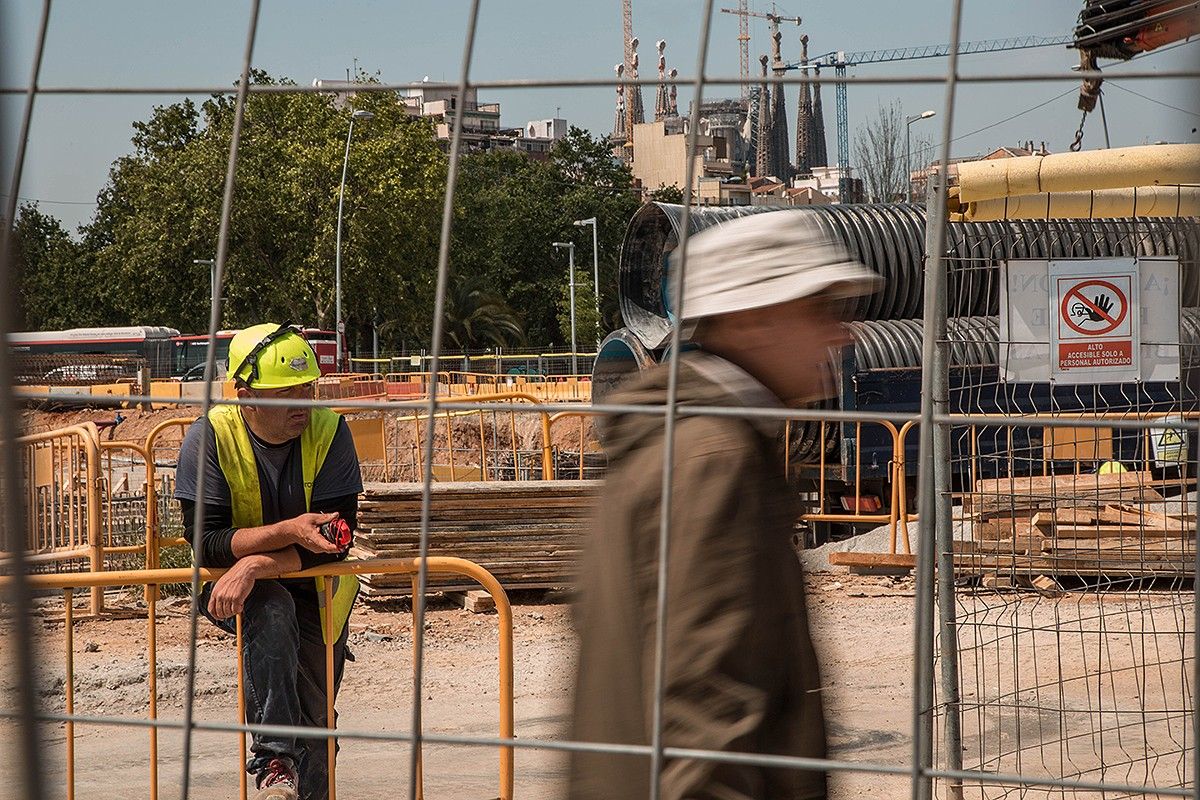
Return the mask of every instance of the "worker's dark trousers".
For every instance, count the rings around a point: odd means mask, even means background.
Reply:
[[[326,727],[325,651],[315,588],[310,578],[306,585],[259,579],[245,602],[243,613],[243,659],[247,722],[266,725]],[[302,738],[254,734],[247,771],[254,776],[275,757],[289,758],[298,768],[301,800],[327,800],[327,741],[326,737]],[[347,654],[348,624],[334,647],[335,696],[340,683]],[[213,622],[227,632],[236,632],[234,619]],[[200,602],[206,615],[210,585],[206,586]]]

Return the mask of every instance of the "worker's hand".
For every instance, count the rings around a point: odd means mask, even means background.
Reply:
[[[337,554],[341,552],[336,543],[331,542],[320,533],[320,526],[337,518],[339,514],[333,513],[306,513],[289,520],[293,540],[296,545],[314,553]]]
[[[254,571],[248,567],[246,560],[240,560],[216,581],[211,592],[208,609],[210,614],[217,619],[228,619],[242,612],[245,601],[255,584]]]

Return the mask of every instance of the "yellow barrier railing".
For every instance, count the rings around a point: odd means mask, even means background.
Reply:
[[[64,706],[67,717],[73,716],[75,703],[73,590],[83,588],[102,591],[104,587],[142,585],[152,590],[163,584],[191,583],[192,569],[150,569],[108,572],[30,575],[27,580],[32,589],[64,591],[65,653]],[[478,582],[493,598],[499,619],[499,708],[498,739],[514,739],[514,668],[512,608],[506,593],[494,576],[475,562],[451,557],[431,557],[425,560],[427,574],[458,574]],[[412,576],[415,597],[421,559],[383,559],[368,561],[343,561],[280,577],[287,578],[343,575],[406,574]],[[157,592],[148,590],[147,655],[148,720],[157,721]],[[336,800],[336,727],[333,691],[326,691],[328,727],[315,729],[327,740],[329,799]],[[499,798],[513,800],[514,760],[512,746],[499,746]],[[65,722],[67,799],[74,800],[76,778],[75,745],[76,719]],[[158,799],[158,728],[151,725],[149,732],[149,784],[151,800]],[[237,710],[239,723],[245,724],[241,616],[236,625],[238,692]],[[332,635],[333,615],[327,615],[325,642],[326,688],[334,686],[334,644],[337,637]],[[240,732],[237,770],[240,777],[240,798],[246,800],[248,789],[245,770],[246,732]],[[225,570],[201,569],[201,580],[217,579]],[[332,581],[325,581],[326,608],[332,605]],[[0,589],[11,579],[0,576]],[[414,637],[418,634],[414,613]],[[418,798],[424,793],[418,786]]]
[[[101,510],[102,498],[99,435],[94,423],[86,422],[62,429],[18,437],[26,496],[26,534],[24,544],[27,563],[37,565],[87,559],[91,573],[104,570],[104,545]],[[97,614],[103,607],[102,589],[92,589],[90,611]]]
[[[592,451],[600,451],[600,445],[595,435],[594,427],[592,431],[593,435],[590,441],[586,436],[587,428],[584,423],[585,420],[598,415],[598,412],[582,411],[571,411],[558,412],[552,415],[549,420],[551,433],[555,423],[567,419],[578,419],[579,437],[579,456],[577,472],[577,480],[585,480],[585,460],[584,456],[589,443],[597,445]],[[554,474],[556,479],[561,476]]]

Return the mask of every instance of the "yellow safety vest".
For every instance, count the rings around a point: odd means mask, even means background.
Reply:
[[[215,434],[218,463],[229,486],[232,503],[232,521],[235,528],[263,526],[263,512],[257,464],[245,422],[238,406],[216,406],[209,411],[208,418]],[[327,408],[317,407],[312,409],[309,423],[301,436],[302,471],[305,495],[305,508],[310,511],[313,485],[333,441],[341,416]],[[332,576],[334,620],[333,641],[340,637],[358,592],[359,582],[355,575]],[[322,632],[326,636],[325,577],[315,577]]]

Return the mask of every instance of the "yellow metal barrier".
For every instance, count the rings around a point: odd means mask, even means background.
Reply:
[[[74,715],[75,700],[73,591],[79,587],[102,591],[104,587],[142,585],[155,590],[161,584],[191,583],[191,569],[149,569],[142,570],[44,575],[30,575],[27,579],[32,589],[60,589],[64,591],[65,653],[64,707],[68,716]],[[492,597],[499,619],[499,739],[514,739],[514,669],[512,608],[506,593],[494,576],[475,562],[451,557],[429,557],[425,562],[428,574],[452,574],[467,577],[479,583]],[[370,561],[343,561],[284,576],[288,578],[342,575],[407,574],[413,576],[414,596],[421,559],[383,559]],[[156,592],[150,591],[148,597],[147,657],[148,720],[157,720],[157,683]],[[327,728],[320,729],[328,743],[329,800],[336,800],[336,727],[333,692],[327,692]],[[514,759],[512,746],[500,746],[498,782],[500,800],[513,800]],[[67,798],[75,797],[75,721],[70,720],[65,723]],[[151,726],[149,732],[149,784],[151,800],[158,799],[158,728]],[[245,723],[245,704],[242,680],[242,662],[241,617],[237,621],[238,695],[237,710],[239,722]],[[240,776],[240,797],[245,800],[248,789],[245,774],[246,733],[239,733],[240,744],[237,769]],[[326,636],[326,687],[333,686],[333,645],[335,640],[330,629]],[[201,569],[201,580],[216,580],[225,570]],[[326,581],[326,605],[331,603],[332,581]],[[10,578],[0,576],[0,587],[5,587]],[[328,615],[326,624],[332,626],[333,615]],[[418,786],[418,797],[423,796],[423,787]],[[414,621],[414,636],[418,634]]]
[[[452,417],[478,415],[480,427],[481,480],[487,480],[486,440],[482,433],[482,410],[462,411],[442,410],[435,415],[436,420],[444,420],[446,425],[447,447],[449,454],[448,476],[451,481],[461,479],[454,458]],[[445,406],[468,402],[487,402],[522,401],[536,404],[541,402],[536,396],[525,392],[499,392],[481,396],[448,397],[439,399],[439,404]],[[542,411],[535,412],[540,421],[542,452],[542,475],[545,480],[553,479],[555,470],[551,442],[550,415]],[[396,422],[416,422],[416,441],[421,458],[423,454],[421,422],[431,422],[428,413],[400,416]],[[515,425],[510,425],[515,464],[517,449]],[[424,470],[433,467],[420,460],[418,465],[423,478]],[[510,420],[517,413],[509,410]]]
[[[87,558],[91,573],[104,570],[104,555],[101,512],[102,498],[99,434],[94,423],[86,422],[63,429],[19,437],[17,443],[21,450],[26,496],[26,531],[25,546],[27,563],[39,565]],[[103,607],[103,591],[96,587],[91,593],[90,611],[97,614]]]
[[[592,439],[586,439],[584,420],[599,414],[599,412],[583,411],[571,411],[555,412],[549,419],[551,432],[555,423],[564,419],[575,418],[579,419],[579,458],[577,476],[577,480],[584,480],[585,467],[584,456],[588,443],[593,443],[597,445],[596,451],[600,449],[598,440],[594,436],[594,429]],[[556,473],[555,478],[559,477]]]

